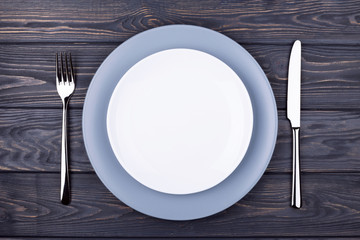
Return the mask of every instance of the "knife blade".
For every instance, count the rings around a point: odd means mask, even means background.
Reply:
[[[300,175],[300,146],[299,142],[300,126],[301,96],[301,42],[298,40],[296,40],[293,45],[290,56],[289,64],[288,77],[287,107],[287,117],[291,124],[293,136],[293,164],[292,187],[292,191],[291,206],[295,208],[301,208],[302,202],[301,192]]]
[[[300,128],[300,109],[301,79],[301,43],[298,39],[293,45],[291,52],[289,64],[288,77],[288,82],[287,103],[287,116],[293,128]]]

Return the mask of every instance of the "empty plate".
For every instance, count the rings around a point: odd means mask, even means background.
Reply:
[[[227,65],[216,57],[198,50],[180,48],[161,51],[144,58],[133,66],[122,76],[111,97],[107,114],[107,130],[111,146],[117,159],[123,167],[131,176],[144,185],[154,190],[171,194],[187,194],[199,192],[210,188],[218,184],[230,175],[237,167],[245,155],[250,142],[253,126],[253,113],[249,95],[243,83],[235,72]]]

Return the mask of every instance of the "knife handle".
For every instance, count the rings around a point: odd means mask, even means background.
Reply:
[[[300,159],[299,148],[299,134],[300,128],[292,128],[293,136],[293,165],[292,186],[292,191],[291,206],[295,208],[301,208],[302,202],[301,192],[300,175]]]

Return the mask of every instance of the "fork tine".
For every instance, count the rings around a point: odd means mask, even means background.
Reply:
[[[61,81],[64,85],[65,84],[66,78],[64,70],[64,65],[63,67],[64,63],[63,58],[63,54],[61,51],[60,55],[61,59]]]
[[[69,71],[68,64],[68,59],[67,54],[68,53],[64,52],[65,64],[65,70],[64,75],[66,79],[66,81],[69,85],[70,83]]]
[[[59,84],[60,84],[59,71],[58,57],[58,53],[56,53],[56,83]]]
[[[70,51],[69,54],[69,60],[70,70],[70,74],[71,78],[69,78],[73,84],[74,83],[75,83],[74,71],[73,70],[72,59]]]

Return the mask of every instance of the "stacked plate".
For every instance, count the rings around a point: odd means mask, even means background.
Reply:
[[[111,192],[127,205],[143,213],[163,219],[184,220],[200,218],[214,214],[227,208],[242,198],[253,187],[263,174],[271,158],[277,136],[277,114],[275,100],[267,78],[255,60],[238,44],[220,33],[201,27],[182,25],[172,25],[146,31],[131,38],[122,44],[111,53],[99,68],[92,81],[85,100],[83,115],[83,132],[86,149],[90,160],[98,176]]]

